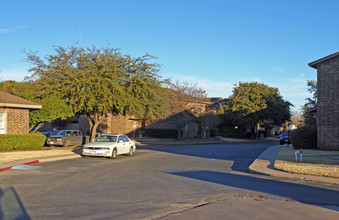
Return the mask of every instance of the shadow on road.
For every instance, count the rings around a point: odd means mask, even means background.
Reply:
[[[234,161],[232,168],[232,170],[242,172],[248,172],[248,168],[257,157],[265,150],[269,147],[274,145],[276,142],[270,142],[266,143],[243,143],[221,144],[199,145],[151,145],[141,146],[137,149],[146,149],[163,152],[177,154],[182,155],[199,157],[206,158],[223,160]]]
[[[257,178],[258,177],[245,176],[234,174],[212,171],[201,170],[201,171],[173,172],[168,174],[204,181],[220,184],[227,186],[271,194],[284,197],[304,203],[316,205],[339,206],[339,191],[326,189],[294,183],[284,182],[273,180]],[[325,208],[331,209],[329,206]],[[338,209],[334,209],[332,210],[338,211]]]
[[[4,189],[4,190],[0,188],[0,219],[10,219],[23,220],[27,220],[31,219],[25,210],[25,209],[21,202],[19,197],[13,187],[10,188]]]
[[[277,180],[263,179],[263,178],[231,173],[204,170],[198,171],[170,172],[169,174],[223,185],[242,189],[266,193],[305,203],[319,206],[324,204],[328,209],[332,209],[338,212],[339,202],[339,191],[295,183],[285,182]],[[235,143],[231,144],[205,145],[174,145],[154,146],[150,145],[142,147],[145,149],[183,155],[231,161],[233,161],[232,170],[248,173],[248,168],[253,161],[265,150],[269,147],[274,145],[276,143]]]

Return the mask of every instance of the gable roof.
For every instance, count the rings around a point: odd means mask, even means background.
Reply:
[[[0,107],[7,107],[18,108],[37,109],[41,109],[42,107],[42,105],[36,103],[28,100],[11,94],[1,91],[0,92]]]
[[[318,64],[325,61],[335,57],[338,56],[339,56],[339,52],[334,53],[332,54],[317,60],[310,63],[308,65],[313,68],[317,69],[317,64]]]

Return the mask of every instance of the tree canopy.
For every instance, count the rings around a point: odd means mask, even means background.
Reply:
[[[283,100],[277,88],[270,87],[264,84],[256,82],[244,82],[246,83],[238,82],[233,89],[233,94],[229,97],[224,105],[224,110],[225,120],[229,123],[239,125],[251,125],[252,127],[259,123],[262,126],[266,126],[279,125],[285,121],[290,119],[290,112],[289,108],[292,104],[287,101]]]
[[[193,84],[189,82],[185,81],[183,82],[177,81],[174,83],[169,82],[167,86],[168,88],[178,92],[195,98],[199,98],[203,99],[207,98],[207,91],[197,85],[197,83]]]
[[[43,60],[35,53],[31,52],[27,53],[27,61],[33,65],[30,69],[32,73],[30,79],[39,92],[40,97],[56,96],[65,100],[68,105],[72,108],[74,113],[84,114],[89,120],[91,128],[91,139],[95,138],[97,126],[105,119],[108,113],[131,115],[143,117],[150,117],[162,113],[163,109],[162,103],[163,99],[161,83],[161,78],[158,74],[160,64],[148,62],[156,57],[147,54],[141,57],[133,58],[130,56],[121,54],[120,50],[107,47],[101,48],[91,47],[93,48],[74,47],[64,48],[59,46],[55,48],[56,55],[47,55]]]
[[[58,97],[54,96],[50,96],[43,98],[37,96],[37,91],[30,82],[4,81],[0,83],[0,90],[29,100],[38,103],[42,105],[42,109],[38,110],[30,111],[29,114],[29,120],[30,128],[35,127],[35,130],[39,129],[45,122],[50,122],[59,118],[62,119],[66,119],[69,117],[73,116],[72,109],[68,106],[64,100]]]
[[[307,83],[308,88],[307,90],[312,94],[312,98],[307,98],[306,100],[307,102],[301,107],[303,117],[306,125],[316,125],[316,113],[312,111],[311,110],[315,108],[317,105],[317,81],[315,80],[308,80]]]

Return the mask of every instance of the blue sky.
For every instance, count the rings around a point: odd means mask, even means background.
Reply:
[[[109,46],[113,48],[121,48],[122,53],[136,57],[148,53],[159,58],[155,61],[162,65],[161,75],[165,78],[196,83],[205,89],[210,97],[227,97],[232,94],[233,83],[256,81],[278,88],[283,97],[296,106],[292,110],[299,110],[310,95],[307,91],[307,79],[316,79],[316,70],[309,67],[308,63],[338,51],[339,27],[338,11],[339,1],[335,0],[232,0],[139,0],[111,1],[97,0],[93,1],[81,0],[53,1],[39,0],[15,0],[7,1],[0,1],[0,80],[12,80],[21,81],[29,74],[27,71],[29,64],[25,62],[24,49],[28,51],[37,51],[41,57],[54,53],[54,46],[68,47],[74,45],[89,47],[93,46],[100,47]]]

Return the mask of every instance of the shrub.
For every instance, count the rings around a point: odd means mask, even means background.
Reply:
[[[306,126],[299,128],[291,133],[290,139],[294,149],[316,149],[317,147],[317,131],[315,126]]]
[[[37,133],[31,134],[8,134],[0,135],[0,151],[18,150],[33,149],[39,149],[43,147],[45,143],[46,137],[42,134],[38,132]]]

